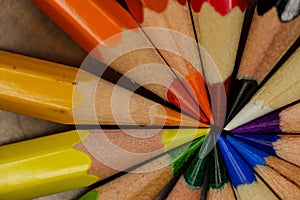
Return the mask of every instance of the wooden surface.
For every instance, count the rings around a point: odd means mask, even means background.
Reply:
[[[9,51],[25,55],[53,61],[74,66],[79,66],[87,54],[71,39],[33,4],[30,0],[0,0],[0,49]],[[0,110],[0,125],[1,129],[0,134],[0,145],[6,144],[40,136],[51,134],[69,129],[70,127],[57,124],[50,122],[37,119]],[[76,199],[83,190],[75,190],[72,191],[56,194],[45,197],[38,198],[39,200]]]

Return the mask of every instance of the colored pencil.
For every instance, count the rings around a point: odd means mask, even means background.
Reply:
[[[278,0],[274,1],[262,0],[258,0],[256,10],[253,17],[246,44],[241,61],[235,82],[232,88],[232,93],[230,96],[228,118],[232,119],[252,97],[257,88],[279,60],[292,45],[300,35],[300,19],[299,15],[300,5],[299,1],[287,0]]]
[[[240,140],[245,142],[260,149],[269,153],[273,155],[275,155],[283,159],[299,166],[300,166],[300,160],[299,155],[300,151],[299,147],[300,143],[300,136],[298,135],[286,135],[264,134],[248,134],[244,133],[246,134],[234,134],[234,136]]]
[[[219,147],[216,145],[213,150],[213,156],[211,160],[211,164],[209,184],[209,188],[207,198],[208,200],[225,199],[231,200],[235,199],[234,190],[233,192],[232,186],[230,182],[229,176],[225,166],[225,164],[220,151]]]
[[[204,122],[208,123],[207,117],[199,112],[199,107],[171,70],[144,33],[139,29],[137,24],[127,11],[116,1],[58,1],[46,0],[44,1],[32,0],[38,6],[82,47],[89,53],[105,64],[108,65],[118,72],[128,77],[156,94],[165,100],[170,102]]]
[[[300,84],[299,80],[300,74],[300,68],[295,66],[300,66],[300,48],[298,48],[293,54],[276,72],[251,99],[245,106],[229,123],[225,128],[227,130],[231,130],[246,123],[282,107],[296,101],[300,99]]]
[[[202,192],[202,188],[201,188],[204,178],[205,173],[206,159],[201,159],[200,161],[198,157],[198,160],[195,160],[180,178],[166,199],[171,200],[178,199],[176,200],[192,199],[190,200],[199,199],[200,197]]]
[[[300,191],[299,187],[291,182],[282,175],[280,171],[277,171],[267,164],[266,160],[270,155],[251,146],[237,140],[230,136],[225,137],[229,142],[240,154],[254,169],[260,176],[271,188],[281,199],[300,199]]]
[[[180,77],[181,81],[186,87],[195,100],[199,103],[201,111],[203,110],[205,116],[211,117],[210,105],[205,83],[203,77],[200,62],[197,44],[195,38],[188,2],[185,0],[181,1],[175,0],[167,0],[163,1],[159,0],[151,0],[135,1],[125,0],[129,10],[154,45],[158,50],[177,77]]]
[[[200,45],[201,45],[200,52],[202,59],[205,74],[211,99],[212,112],[214,116],[214,124],[222,127],[225,119],[227,95],[228,94],[231,77],[234,68],[242,26],[248,0],[237,0],[232,2],[232,4],[227,1],[219,0],[191,0],[190,5],[194,24],[197,35],[197,39]]]
[[[255,148],[257,152],[258,151],[264,151],[259,155],[264,155],[264,157],[263,158],[266,164],[281,174],[296,185],[300,186],[300,176],[298,175],[300,171],[300,167],[297,166],[278,157],[274,156],[271,154],[267,153],[267,150],[263,149],[259,149],[258,146],[254,147],[253,145],[251,148]],[[234,135],[233,134],[234,138],[241,140],[239,141],[243,141],[242,140]],[[246,143],[245,143],[246,145],[248,144]]]
[[[0,165],[1,171],[0,175],[1,179],[0,196],[5,199],[9,198],[12,199],[20,197],[25,198],[31,198],[49,194],[87,186],[111,176],[149,159],[182,145],[177,152],[170,156],[176,165],[180,166],[181,160],[177,156],[184,156],[187,151],[202,143],[204,136],[207,132],[207,130],[188,129],[176,130],[175,129],[157,130],[146,129],[142,130],[87,130],[71,131],[17,143],[0,147]],[[192,139],[201,138],[190,147]]]
[[[0,72],[2,77],[7,77],[0,80],[1,89],[0,96],[1,101],[0,106],[1,109],[10,111],[56,122],[67,124],[98,124],[111,124],[128,125],[132,124],[145,125],[170,125],[174,126],[179,125],[196,125],[200,123],[197,120],[190,118],[136,94],[133,94],[129,91],[97,77],[76,68],[19,55],[6,52],[0,50],[1,66]]]
[[[300,133],[300,103],[296,104],[284,109],[280,109],[273,112],[267,115],[263,116],[248,123],[232,130],[231,132],[234,133]]]
[[[191,143],[191,146],[177,149],[164,156],[149,163],[121,177],[116,179],[93,190],[84,195],[80,200],[89,199],[117,199],[131,199],[144,198],[153,199],[160,194],[159,193],[167,184],[172,178],[186,163],[203,142],[203,139],[198,139]],[[94,198],[90,198],[91,195]]]
[[[218,144],[222,153],[226,167],[227,167],[231,182],[233,185],[235,193],[238,199],[259,199],[262,197],[265,199],[278,199],[261,180],[259,177],[257,177],[251,168],[234,149],[224,137],[220,136],[218,139]]]
[[[205,70],[208,81],[211,85],[224,83],[227,91],[229,88],[230,78],[233,70],[237,51],[244,17],[247,3],[247,0],[237,0],[230,4],[226,1],[216,0],[213,1],[209,0],[190,0],[194,22],[196,28],[198,41],[211,57],[216,65],[217,69],[207,69]]]
[[[214,136],[211,132],[206,138],[201,147],[198,151],[196,155],[192,160],[188,167],[183,171],[181,177],[173,188],[168,195],[166,199],[170,200],[174,199],[178,200],[191,199],[191,200],[198,199],[203,195],[206,195],[206,189],[203,187],[207,184],[209,177],[209,172],[210,152],[213,147],[214,143]]]

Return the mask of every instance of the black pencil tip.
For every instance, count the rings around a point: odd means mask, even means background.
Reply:
[[[229,104],[227,111],[227,115],[225,121],[225,127],[233,118],[248,102],[254,94],[255,93],[257,88],[258,88],[258,83],[256,80],[242,79],[236,79],[234,83],[230,92],[229,99]]]

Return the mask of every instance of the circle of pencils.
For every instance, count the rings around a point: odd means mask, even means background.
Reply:
[[[96,200],[101,199],[166,199],[170,200],[267,199],[300,199],[300,0],[118,0],[114,1],[88,0],[55,0],[10,1],[0,0],[0,111],[0,200],[32,199],[41,200],[64,199]]]

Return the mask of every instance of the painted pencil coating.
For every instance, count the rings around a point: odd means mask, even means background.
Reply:
[[[246,7],[247,3],[247,1],[241,0],[221,0],[223,1],[217,0],[191,0],[191,4],[193,9],[195,12],[199,12],[204,3],[207,2],[211,4],[218,13],[224,16],[225,15],[229,13],[233,8],[238,7],[242,11],[244,11]]]
[[[77,89],[74,90],[74,94],[77,94],[77,105],[76,102],[72,105],[74,83],[78,69],[71,67],[37,59],[36,59],[3,51],[0,51],[0,72],[1,76],[0,87],[0,96],[1,100],[0,107],[1,109],[19,113],[53,121],[68,124],[73,123],[72,106],[75,106],[82,104],[82,98]],[[91,76],[86,76],[86,80],[93,80]]]
[[[0,72],[3,78],[0,82],[1,89],[0,94],[1,101],[0,108],[6,110],[65,124],[98,124],[137,124],[141,125],[152,124],[179,125],[181,120],[186,119],[189,124],[193,121],[198,124],[197,120],[184,116],[181,117],[180,113],[164,107],[163,106],[136,94],[132,94],[127,90],[95,76],[85,71],[68,66],[14,54],[0,51],[1,61],[1,67]],[[171,117],[164,117],[169,114]],[[92,105],[102,105],[96,107]]]
[[[287,199],[299,199],[300,195],[300,189],[295,185],[280,174],[280,170],[279,173],[269,166],[267,166],[265,159],[270,156],[270,155],[251,146],[237,140],[230,136],[227,136],[227,139],[234,147],[243,157],[265,181],[276,193],[280,198]]]
[[[74,40],[78,43],[88,52],[89,52],[101,43],[107,40],[108,38],[121,32],[123,28],[136,28],[137,26],[132,18],[117,2],[113,1],[74,1],[70,0],[60,1],[44,0],[46,1],[32,0],[38,6],[66,32],[73,37]],[[93,20],[95,16],[97,16],[97,20]]]
[[[82,47],[93,56],[120,73],[125,75],[139,84],[142,85],[162,98],[172,103],[197,118],[200,118],[202,122],[208,123],[207,117],[203,113],[199,113],[199,106],[191,98],[187,91],[184,89],[182,84],[176,84],[176,77],[166,64],[142,30],[139,29],[135,21],[129,13],[116,1],[84,1],[80,2],[66,1],[34,1],[43,11],[77,42]],[[159,1],[159,3],[151,1],[143,1],[146,7],[155,11],[153,12],[160,12],[165,10],[165,3]],[[134,4],[134,10],[140,10],[141,1],[130,1],[130,5]],[[144,76],[145,73],[152,76]],[[142,67],[144,72],[139,71]]]
[[[212,111],[215,125],[223,127],[226,110],[226,102],[232,75],[235,63],[245,12],[245,8],[248,1],[246,0],[242,1],[204,0],[192,0],[190,3],[195,28],[198,41],[201,46],[200,52],[201,56],[208,89],[210,94]],[[207,59],[208,56],[211,59]]]
[[[173,153],[168,155],[168,164],[172,168],[171,173],[176,172],[186,161],[191,154],[203,141],[207,130],[189,130],[185,129],[177,130],[173,129],[163,130],[137,130],[130,129],[126,130],[104,130],[72,131],[4,146],[0,147],[0,168],[2,169],[0,175],[3,184],[0,184],[0,196],[9,199],[14,199],[23,193],[24,198],[32,198],[40,196],[64,191],[91,185],[100,179],[104,179],[138,164],[148,159],[152,158],[170,150],[185,144]],[[24,192],[28,190],[33,192]],[[9,171],[4,169],[9,168]]]
[[[73,147],[90,134],[86,131],[74,131],[34,140],[27,141],[0,147],[1,154],[0,158],[1,178],[1,198],[7,199],[26,198],[32,198],[47,194],[55,193],[72,189],[87,186],[99,180],[99,177],[92,174],[89,171],[92,165],[92,160],[90,156],[82,151],[79,151]]]
[[[233,69],[238,46],[244,15],[244,9],[241,10],[236,7],[233,2],[227,1],[207,1],[191,1],[191,5],[193,9],[193,2],[201,4],[201,8],[197,11],[193,10],[193,17],[197,33],[197,37],[200,44],[212,59],[216,66],[206,64],[204,67],[206,75],[210,84],[214,84],[221,83],[225,82],[231,76]],[[215,10],[212,5],[217,5],[227,7],[228,11],[227,15],[223,16]],[[248,2],[246,1],[239,1],[240,3],[245,4]],[[201,52],[202,54],[205,52]]]

